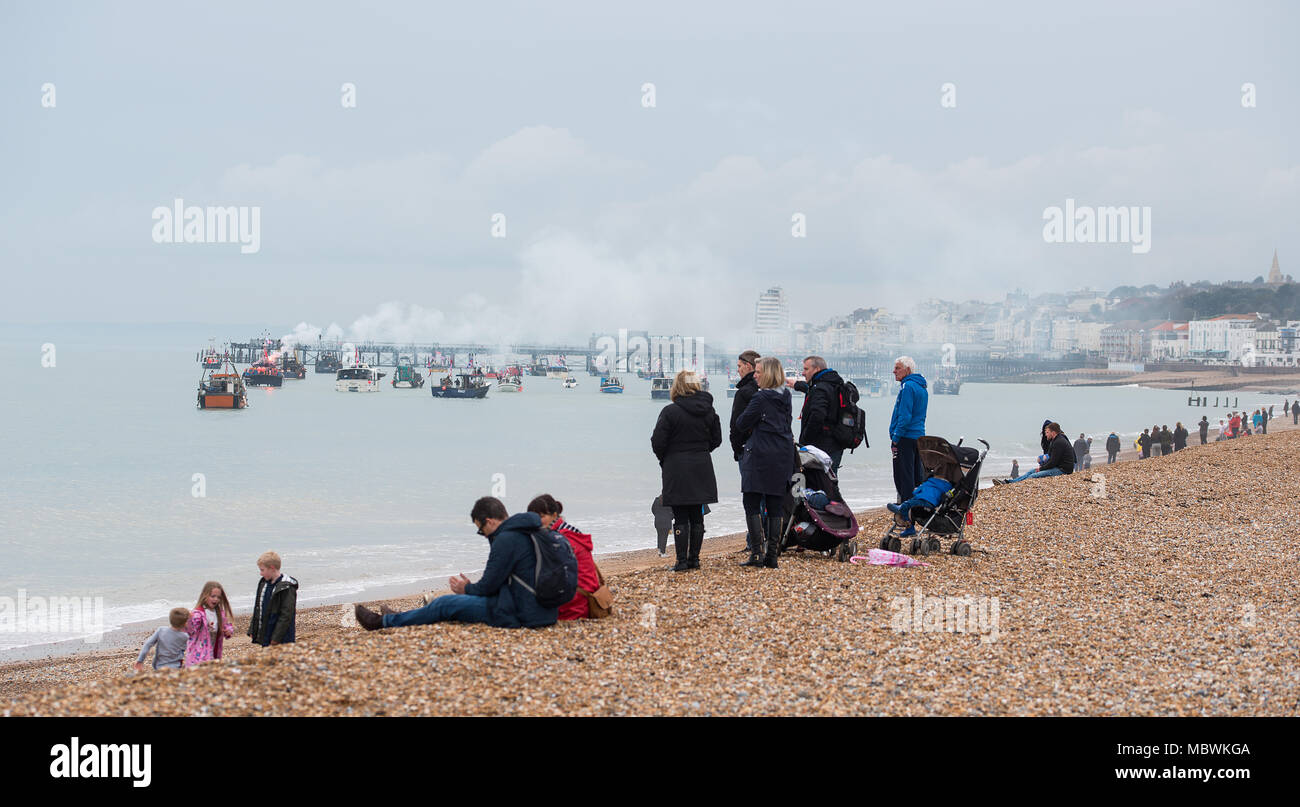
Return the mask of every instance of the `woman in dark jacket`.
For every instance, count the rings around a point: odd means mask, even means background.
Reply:
[[[672,568],[676,572],[699,567],[699,555],[704,535],[703,506],[718,501],[716,479],[710,455],[722,442],[720,420],[714,409],[712,396],[702,388],[694,372],[682,371],[676,375],[670,393],[671,403],[663,408],[651,438],[652,448],[661,466],[663,503],[672,509],[674,520],[673,531],[677,562]]]
[[[748,432],[740,462],[741,486],[751,554],[742,566],[776,568],[779,554],[784,500],[795,464],[796,450],[792,428],[792,396],[785,388],[784,372],[779,359],[767,357],[758,360],[756,373],[758,388],[736,423],[737,428]]]

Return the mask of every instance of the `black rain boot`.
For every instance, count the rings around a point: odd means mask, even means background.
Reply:
[[[762,566],[773,569],[778,568],[777,560],[779,556],[782,537],[781,532],[781,518],[769,518],[765,520],[767,539],[765,546],[765,555]]]
[[[673,522],[673,535],[676,557],[676,563],[670,570],[677,572],[685,571],[690,568],[687,559],[690,523],[683,523]]]
[[[747,533],[747,545],[749,552],[749,559],[739,565],[745,567],[763,567],[763,548],[764,544],[763,519],[760,514],[746,515]]]
[[[702,546],[705,529],[703,523],[694,523],[690,525],[691,530],[690,537],[689,552],[687,561],[689,568],[694,569],[700,568],[699,557]]]

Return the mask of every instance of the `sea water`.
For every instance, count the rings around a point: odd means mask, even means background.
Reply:
[[[469,520],[470,505],[481,495],[500,495],[512,512],[522,511],[533,496],[546,491],[563,502],[565,518],[593,536],[598,553],[655,546],[651,505],[661,481],[649,439],[664,401],[650,399],[649,382],[624,374],[625,394],[601,394],[597,378],[577,371],[578,388],[563,390],[561,380],[526,376],[521,394],[490,393],[485,400],[437,400],[425,389],[393,389],[387,376],[377,394],[338,393],[329,374],[284,381],[283,388],[249,388],[250,408],[240,411],[201,411],[195,407],[201,340],[142,329],[8,326],[0,329],[0,415],[4,424],[5,481],[0,490],[0,597],[103,597],[106,628],[165,616],[169,607],[193,605],[207,579],[224,584],[236,610],[251,607],[259,554],[271,549],[283,556],[285,572],[299,579],[301,604],[335,600],[382,586],[415,588],[482,567],[488,548]],[[1215,425],[1224,412],[1188,408],[1184,392],[1131,388],[1089,388],[967,383],[958,396],[930,396],[927,431],[955,441],[985,438],[992,447],[983,477],[1007,475],[1013,457],[1027,470],[1037,453],[1042,420],[1059,420],[1072,442],[1081,432],[1094,436],[1093,459],[1104,464],[1106,435],[1116,429],[1128,448],[1142,428],[1181,420],[1190,430],[1204,412]],[[893,398],[863,399],[871,447],[844,456],[840,488],[855,509],[895,500],[887,432]],[[730,407],[724,374],[710,378],[725,441],[713,456],[721,499],[705,522],[715,536],[744,529],[738,471],[725,436]],[[28,632],[0,632],[0,650],[66,637]],[[56,345],[54,367],[42,366],[42,344]],[[1274,401],[1242,394],[1242,409]]]

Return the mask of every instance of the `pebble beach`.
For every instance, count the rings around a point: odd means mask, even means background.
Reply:
[[[3,665],[0,713],[6,716],[122,715],[126,716],[263,715],[1295,715],[1300,707],[1300,618],[1293,593],[1300,564],[1300,431],[1292,430],[1200,446],[1166,456],[983,490],[967,533],[973,556],[930,555],[926,567],[900,568],[838,562],[816,553],[784,553],[777,571],[739,568],[742,535],[709,539],[699,572],[671,574],[653,551],[599,558],[617,600],[613,617],[532,631],[445,624],[367,632],[347,623],[345,606],[300,611],[298,644],[262,650],[240,638],[248,617],[241,617],[225,659],[190,670],[128,673],[138,648]],[[878,545],[890,517],[884,510],[860,513],[859,555]],[[386,603],[399,610],[416,605],[410,598]],[[1006,470],[986,467],[985,478]]]

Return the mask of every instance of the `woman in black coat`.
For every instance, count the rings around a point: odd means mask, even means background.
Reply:
[[[699,555],[704,535],[703,506],[718,501],[716,480],[710,454],[722,441],[720,420],[714,409],[712,396],[702,388],[694,372],[682,371],[676,375],[670,393],[671,403],[662,409],[651,439],[652,448],[661,466],[663,504],[673,509],[673,531],[677,562],[674,571],[699,568]]]
[[[776,568],[779,555],[784,500],[796,462],[796,449],[791,425],[792,417],[791,393],[785,389],[784,371],[778,358],[767,357],[758,360],[756,373],[758,388],[736,423],[737,429],[749,432],[740,461],[741,483],[751,554],[742,566]]]

